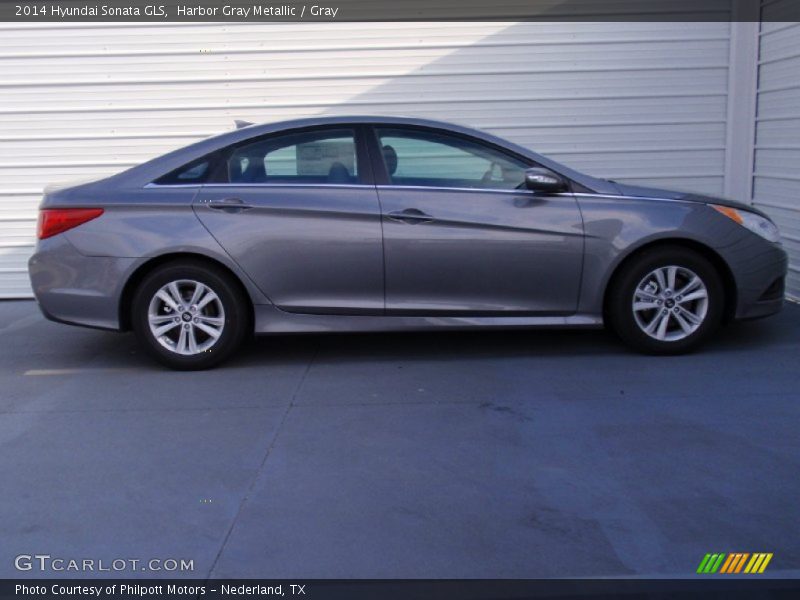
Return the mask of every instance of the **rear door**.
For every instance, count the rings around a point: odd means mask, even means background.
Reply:
[[[560,315],[576,312],[583,256],[583,224],[576,201],[572,193],[536,194],[523,187],[524,171],[531,162],[475,139],[428,128],[377,126],[370,139],[372,154],[380,157],[376,170],[383,219],[387,314]]]
[[[383,310],[383,272],[380,210],[369,164],[366,160],[361,126],[335,126],[283,132],[248,141],[226,150],[222,159],[221,169],[214,178],[218,182],[204,184],[195,200],[195,212],[211,233],[265,294],[280,308],[292,312],[324,314],[381,314]]]

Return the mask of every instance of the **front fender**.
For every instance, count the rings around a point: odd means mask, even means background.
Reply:
[[[579,311],[594,314],[602,314],[605,291],[614,273],[622,262],[638,250],[655,242],[676,240],[689,242],[709,248],[722,258],[730,268],[731,262],[741,255],[741,246],[750,244],[754,235],[706,205],[692,202],[612,196],[577,195],[584,221],[585,240],[585,257]],[[742,274],[732,269],[737,289],[742,283]]]

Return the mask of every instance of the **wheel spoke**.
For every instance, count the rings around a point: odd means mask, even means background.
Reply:
[[[188,349],[189,353],[194,354],[198,352],[197,342],[195,334],[195,327],[191,326],[187,329],[188,345]]]
[[[198,322],[194,324],[196,327],[214,339],[218,339],[221,334],[221,331],[213,328],[207,325],[202,322]]]
[[[633,306],[633,310],[639,312],[639,311],[652,310],[657,308],[655,302],[650,300],[644,301],[635,302]]]
[[[171,315],[149,315],[148,319],[151,325],[158,325],[164,323],[168,321],[174,321],[175,315],[169,314]]]
[[[217,300],[218,296],[212,291],[208,289],[206,294],[204,295],[200,301],[196,303],[197,309],[199,311],[211,302]]]
[[[182,297],[179,289],[176,282],[171,282],[167,287],[171,296],[175,302],[177,306],[181,307],[184,301]]]
[[[641,289],[637,290],[635,294],[636,298],[645,300],[651,302],[655,302],[658,297],[654,294]]]
[[[185,353],[185,348],[187,340],[187,332],[185,328],[181,327],[181,328],[178,340],[176,344],[176,350],[180,353]]]
[[[666,336],[667,328],[669,323],[670,317],[670,312],[662,315],[661,320],[659,324],[658,329],[656,333],[656,337],[660,340],[664,340]]]
[[[160,337],[169,331],[180,325],[180,323],[173,321],[175,320],[169,320],[171,321],[152,330],[153,334],[156,338]]]
[[[671,266],[667,268],[667,286],[670,290],[674,290],[676,281],[677,270],[677,266]]]
[[[695,326],[697,326],[702,323],[702,318],[688,310],[681,308],[679,312],[688,322]]]
[[[701,280],[696,274],[682,289],[676,292],[677,295],[685,295],[689,292],[693,290],[703,283]]]
[[[652,319],[645,328],[645,332],[652,335],[655,331],[663,316],[661,312],[658,312]]]
[[[693,301],[695,300],[707,298],[707,293],[706,289],[700,289],[695,291],[690,294],[683,296],[680,302],[681,304]]]
[[[224,325],[224,318],[218,317],[212,317],[204,315],[198,315],[196,318],[201,322],[211,325],[220,326]]]
[[[173,310],[180,313],[181,308],[167,292],[162,289],[158,291],[156,295],[158,298]]]
[[[205,287],[201,282],[197,282],[191,298],[189,302],[190,305],[196,305],[205,291]]]
[[[653,272],[659,286],[659,291],[662,292],[668,287],[667,282],[665,276],[664,269],[658,269]]]
[[[690,323],[684,318],[683,314],[679,313],[674,314],[675,319],[678,323],[685,334],[691,334],[694,329]]]

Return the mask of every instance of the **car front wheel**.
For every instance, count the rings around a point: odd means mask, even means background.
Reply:
[[[169,367],[182,370],[198,370],[215,366],[230,356],[242,342],[248,322],[246,306],[238,287],[225,272],[209,265],[187,261],[165,264],[148,274],[138,288],[132,303],[132,323],[135,334],[146,350],[159,361]]]
[[[707,339],[721,324],[724,305],[723,286],[719,275],[711,262],[702,255],[690,249],[662,247],[642,254],[625,266],[614,284],[609,297],[608,316],[612,327],[622,340],[638,350],[653,354],[676,354],[689,351]]]

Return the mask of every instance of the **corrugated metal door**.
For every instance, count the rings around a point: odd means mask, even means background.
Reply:
[[[595,175],[720,194],[723,185],[730,25],[726,23],[461,23],[228,24],[102,25],[78,24],[0,24],[0,298],[29,296],[25,262],[34,245],[34,220],[43,185],[53,182],[109,174],[199,138],[230,129],[235,117],[262,122],[325,113],[418,115],[455,121],[487,129]]]
[[[796,298],[800,297],[800,23],[763,22],[761,26],[754,180],[753,192],[754,204],[769,213],[781,229],[784,245],[790,256],[789,275],[787,281],[787,294]],[[764,2],[763,17],[767,19],[772,12],[797,0]]]

